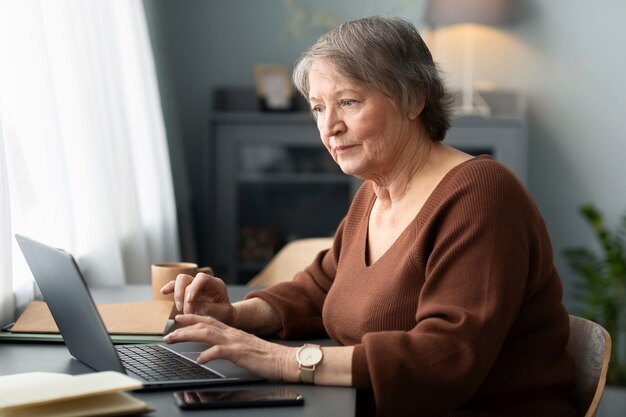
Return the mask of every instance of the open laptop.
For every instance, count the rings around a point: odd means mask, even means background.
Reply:
[[[225,360],[212,361],[204,365],[198,365],[195,360],[201,352],[189,352],[179,353],[162,344],[128,345],[114,345],[111,340],[90,294],[79,268],[72,255],[60,249],[54,248],[16,233],[16,239],[68,348],[71,355],[97,371],[116,371],[127,374],[143,381],[145,389],[169,388],[257,381],[263,379]]]

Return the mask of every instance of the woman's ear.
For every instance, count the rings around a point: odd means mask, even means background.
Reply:
[[[420,115],[424,108],[425,104],[425,100],[421,99],[416,108],[408,114],[409,119],[411,120],[415,120]]]

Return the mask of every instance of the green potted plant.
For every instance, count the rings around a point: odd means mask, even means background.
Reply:
[[[605,224],[602,214],[592,205],[581,206],[580,213],[591,228],[600,245],[601,250],[599,254],[586,247],[581,246],[565,249],[564,254],[572,269],[577,275],[579,279],[575,282],[574,293],[575,300],[580,302],[583,309],[579,314],[586,318],[602,325],[609,333],[613,341],[612,345],[611,360],[607,377],[607,383],[626,387],[626,353],[620,339],[626,335],[626,212],[622,217],[618,227],[614,230],[609,229]]]

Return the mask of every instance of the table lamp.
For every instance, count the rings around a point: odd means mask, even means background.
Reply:
[[[441,26],[470,23],[488,25],[499,25],[507,23],[511,17],[511,2],[507,0],[429,0],[424,20],[433,26]],[[462,97],[461,107],[455,109],[459,115],[479,115],[487,117],[491,114],[490,108],[474,87],[474,55],[474,35],[472,26],[468,24],[464,38],[463,58]]]

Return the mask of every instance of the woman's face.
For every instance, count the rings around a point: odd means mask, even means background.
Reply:
[[[322,60],[318,60],[313,64],[309,73],[309,100],[323,143],[344,173],[364,179],[383,178],[391,173],[409,144],[414,140],[416,117],[403,116],[391,99],[381,92],[363,86],[338,74],[333,66]]]

